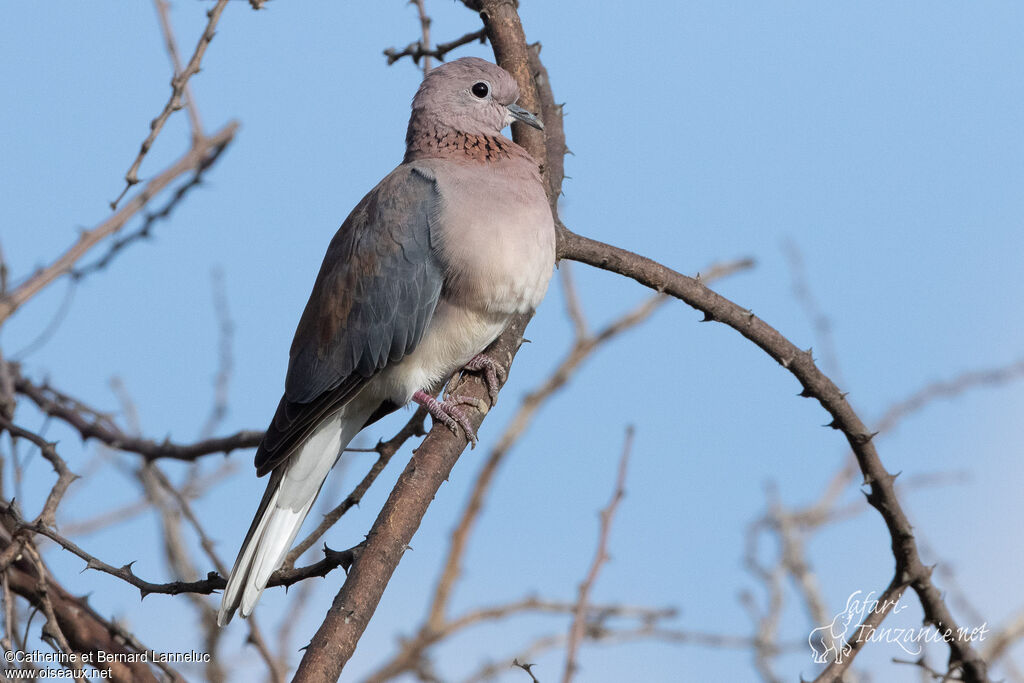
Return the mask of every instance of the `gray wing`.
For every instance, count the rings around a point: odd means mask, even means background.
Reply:
[[[442,269],[431,247],[431,224],[438,209],[438,196],[432,179],[405,164],[390,174],[355,207],[331,242],[292,342],[284,395],[254,459],[260,477],[282,463],[321,420],[342,406],[377,372],[411,352],[419,342],[434,312],[442,287]]]

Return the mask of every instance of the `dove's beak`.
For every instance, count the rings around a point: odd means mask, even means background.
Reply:
[[[520,121],[530,126],[540,130],[544,129],[543,123],[536,115],[515,104],[512,104],[507,107],[508,111],[508,124],[515,120]]]

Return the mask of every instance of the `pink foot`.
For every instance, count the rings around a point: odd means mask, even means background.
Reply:
[[[496,404],[499,389],[502,382],[507,378],[507,374],[504,368],[498,363],[489,357],[483,354],[478,354],[465,365],[464,371],[482,371],[485,384],[486,384],[492,405]]]
[[[475,446],[478,440],[475,431],[461,406],[467,404],[477,404],[474,400],[458,396],[446,396],[444,400],[440,401],[434,397],[422,391],[416,391],[411,398],[414,402],[426,408],[429,414],[437,421],[441,422],[458,436],[458,430],[460,426],[471,445]]]

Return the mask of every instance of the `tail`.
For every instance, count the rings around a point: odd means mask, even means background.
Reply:
[[[266,490],[228,579],[217,618],[218,625],[225,626],[239,607],[243,618],[251,614],[272,573],[280,567],[327,476],[342,451],[362,428],[367,416],[350,404],[339,412],[323,421],[298,448],[288,460],[272,472]]]

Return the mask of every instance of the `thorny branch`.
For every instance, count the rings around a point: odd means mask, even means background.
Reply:
[[[810,353],[799,349],[777,331],[753,314],[707,288],[701,283],[642,256],[580,236],[560,225],[560,256],[631,277],[644,285],[678,298],[705,314],[704,321],[723,322],[754,343],[796,377],[803,387],[801,396],[815,398],[833,418],[829,426],[842,432],[853,450],[870,492],[866,494],[869,503],[879,511],[889,531],[896,568],[891,588],[893,594],[908,586],[912,587],[920,599],[927,622],[944,632],[948,629],[955,633],[959,626],[931,578],[931,571],[921,560],[911,525],[896,495],[894,485],[895,477],[885,469],[872,442],[873,436],[847,401],[844,394],[817,368]],[[965,680],[973,683],[988,680],[986,664],[967,641],[953,640],[948,643],[953,660],[962,664]],[[853,659],[849,658],[826,675],[821,681],[837,681]]]
[[[150,651],[120,625],[101,616],[88,604],[87,598],[74,596],[56,582],[43,565],[32,562],[24,556],[16,561],[2,574],[11,591],[24,598],[37,608],[43,609],[44,599],[49,601],[52,618],[65,637],[71,651],[95,653],[100,651],[125,655]],[[146,663],[140,662],[111,662],[99,668],[109,671],[112,680],[124,682],[158,681]],[[172,680],[181,682],[185,679],[163,664],[164,673]],[[10,604],[5,597],[5,607]],[[10,541],[9,536],[4,541]]]
[[[165,0],[154,0],[160,23],[166,49],[172,65],[175,80],[183,74],[178,49],[169,14],[169,2]],[[203,129],[200,116],[191,91],[191,85],[186,78],[183,87],[183,98],[189,118],[193,141],[200,139],[203,135]]]
[[[61,420],[77,431],[83,439],[96,439],[111,448],[138,454],[149,460],[165,458],[187,461],[192,461],[202,456],[217,453],[229,453],[234,450],[257,447],[265,432],[256,430],[245,430],[229,436],[211,438],[188,444],[175,443],[168,440],[160,442],[131,435],[123,431],[107,417],[74,398],[47,385],[34,383],[23,376],[16,365],[10,364],[16,391],[30,399],[43,413]]]
[[[12,423],[4,417],[0,416],[0,430],[5,430],[13,437],[23,438],[31,442],[38,447],[44,458],[50,463],[59,478],[52,488],[37,519],[40,524],[51,526],[55,524],[56,511],[68,488],[78,476],[71,472],[64,461],[56,452],[55,444],[48,442],[36,434]]]
[[[210,594],[225,587],[227,581],[216,572],[210,571],[205,579],[193,581],[176,581],[164,583],[154,583],[138,577],[133,570],[134,561],[117,568],[99,559],[51,528],[38,521],[30,522],[23,520],[14,506],[6,503],[0,506],[0,511],[13,519],[19,531],[42,535],[52,540],[66,550],[86,561],[86,569],[93,569],[120,579],[137,588],[143,598],[152,594],[178,595],[187,593]],[[360,551],[360,545],[340,552],[324,546],[325,557],[320,561],[298,569],[278,570],[272,576],[267,586],[290,586],[307,578],[322,577],[339,567],[347,570]]]
[[[117,198],[110,203],[111,209],[116,210],[118,205],[130,188],[139,182],[138,172],[142,163],[170,115],[181,108],[186,88],[190,78],[199,72],[201,60],[214,36],[216,26],[224,9],[228,5],[228,0],[218,0],[216,4],[208,13],[208,22],[188,63],[183,70],[177,67],[176,49],[172,54],[172,62],[175,67],[175,73],[171,80],[171,94],[162,111],[150,124],[150,132],[142,143],[138,154],[125,175],[126,186]],[[194,148],[203,144],[202,131],[196,119],[193,123]],[[174,40],[170,33],[169,24],[165,24],[166,43],[170,46],[174,46]],[[165,14],[161,8],[160,15],[163,21]]]
[[[429,70],[429,59],[434,58],[443,61],[448,53],[460,47],[476,41],[482,43],[486,42],[486,32],[483,28],[466,34],[452,41],[439,44],[433,49],[429,49],[429,39],[426,46],[422,40],[411,43],[401,50],[394,48],[388,48],[383,51],[389,65],[393,64],[404,57],[409,57],[418,65],[420,58],[424,60],[424,71]]]
[[[819,529],[827,523],[859,514],[864,508],[861,500],[844,506],[837,505],[840,495],[854,483],[857,469],[855,463],[841,467],[817,500],[801,507],[785,508],[771,490],[768,512],[748,527],[745,556],[745,565],[764,584],[768,594],[769,607],[754,614],[761,642],[767,644],[774,643],[778,617],[783,610],[781,581],[786,573],[792,578],[813,625],[828,624],[828,614],[820,587],[809,565],[804,543],[808,533]],[[999,386],[1007,382],[1024,378],[1024,362],[1017,361],[1007,365],[962,373],[952,378],[931,383],[892,404],[874,426],[879,435],[884,435],[894,430],[900,423],[939,399],[953,397],[974,389]],[[897,492],[901,494],[914,488],[964,480],[964,473],[952,473],[948,476],[930,475],[908,478],[897,487]],[[758,537],[763,533],[770,533],[777,538],[779,550],[775,567],[764,566],[757,557]],[[982,657],[990,666],[996,659],[993,643],[1014,642],[1024,635],[1011,633],[1005,640],[998,629],[990,643],[985,648]],[[771,671],[769,659],[772,650],[757,650],[755,663],[765,681],[779,680]],[[944,581],[952,583],[952,578],[941,563],[938,568]],[[984,619],[971,612],[970,617],[979,623]],[[829,645],[826,633],[823,648]]]

